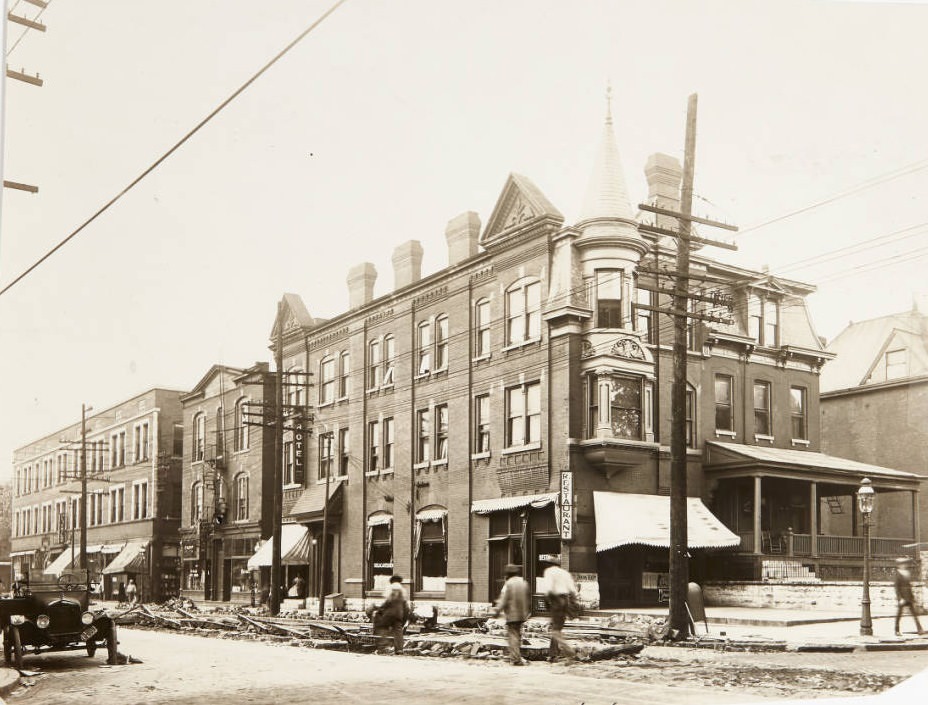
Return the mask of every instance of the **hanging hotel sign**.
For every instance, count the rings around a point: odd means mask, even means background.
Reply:
[[[293,482],[302,486],[304,479],[305,442],[307,431],[307,423],[304,415],[297,415],[293,421],[293,463],[294,473]]]
[[[568,540],[572,539],[573,516],[573,491],[572,472],[568,471],[561,472],[560,495],[559,505],[560,507],[560,514],[559,525],[560,535],[562,540]]]

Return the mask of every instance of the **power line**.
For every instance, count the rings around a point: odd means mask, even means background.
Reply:
[[[0,292],[0,297],[23,279],[105,212],[183,145],[203,127],[303,39],[347,0],[337,0],[327,11],[298,35],[275,56],[254,74],[177,142],[105,204],[61,241],[8,284]]]

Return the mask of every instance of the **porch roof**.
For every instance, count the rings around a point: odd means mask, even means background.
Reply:
[[[600,552],[627,545],[642,545],[656,547],[670,547],[670,497],[662,495],[651,495],[627,493],[593,491],[596,526],[596,551]],[[687,542],[689,548],[725,548],[740,546],[741,539],[717,519],[698,497],[688,497],[687,502]]]
[[[718,473],[722,471],[748,471],[739,474],[751,475],[762,471],[766,475],[828,480],[858,485],[861,478],[865,476],[871,479],[875,485],[905,485],[916,489],[923,476],[907,472],[829,455],[820,452],[711,441],[707,441],[707,461],[703,469],[709,473]]]

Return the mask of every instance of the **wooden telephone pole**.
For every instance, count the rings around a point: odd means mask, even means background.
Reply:
[[[692,209],[695,162],[697,95],[692,93],[688,101],[680,212],[643,204],[639,205],[642,210],[676,218],[679,224],[679,230],[647,226],[640,227],[646,232],[674,237],[677,243],[675,279],[670,310],[652,309],[672,316],[674,321],[673,366],[671,397],[671,423],[670,528],[669,570],[670,578],[670,629],[675,631],[675,638],[684,638],[689,632],[689,619],[686,602],[689,579],[688,566],[687,496],[686,409],[687,336],[689,319],[720,321],[720,317],[690,312],[689,298],[703,299],[707,297],[690,294],[690,251],[692,242],[720,246],[729,249],[737,249],[733,244],[692,236],[691,227],[693,222],[736,231],[735,226],[692,216]],[[656,277],[663,273],[657,265],[654,271]]]

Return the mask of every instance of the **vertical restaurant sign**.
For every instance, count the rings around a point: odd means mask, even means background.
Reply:
[[[304,479],[304,470],[306,426],[305,418],[301,415],[294,416],[293,447],[293,452],[294,456],[293,460],[294,474],[293,482],[302,486]]]
[[[572,539],[573,516],[573,491],[572,472],[568,471],[561,472],[560,495],[560,535],[562,540],[568,540]]]

